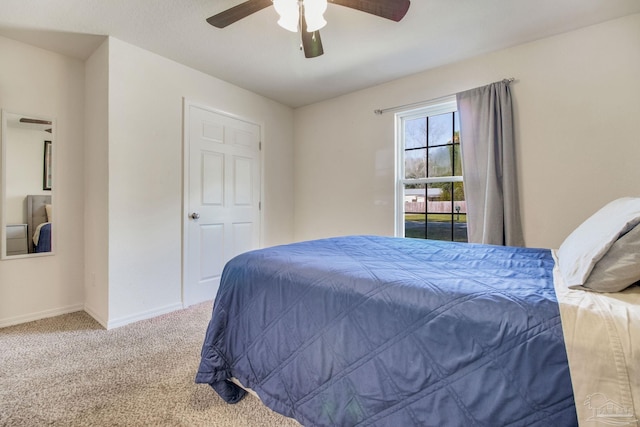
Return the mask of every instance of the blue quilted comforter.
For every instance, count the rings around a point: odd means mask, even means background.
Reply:
[[[558,308],[552,281],[553,260],[549,250],[505,247],[370,236],[352,236],[297,243],[244,253],[230,261],[225,267],[204,344],[196,382],[209,384],[229,403],[237,402],[246,392],[227,380],[232,377],[256,391],[267,406],[308,426],[577,426],[574,402]]]
[[[38,242],[35,246],[35,253],[46,252],[51,252],[51,223],[46,223],[40,228]]]

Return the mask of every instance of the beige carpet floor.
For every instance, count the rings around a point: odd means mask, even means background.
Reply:
[[[201,347],[211,310],[211,303],[204,303],[182,310],[108,331],[104,329],[86,313],[79,312],[0,329],[0,426],[218,426],[223,427],[258,426],[299,427],[299,423],[271,411],[256,398],[250,395],[234,406],[227,404],[207,385],[194,383]]]

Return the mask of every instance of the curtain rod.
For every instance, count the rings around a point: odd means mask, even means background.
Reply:
[[[436,101],[440,99],[450,97],[456,94],[450,94],[441,97],[417,102],[383,109],[375,109],[374,112],[377,116],[387,112],[401,110],[406,108],[415,107],[421,106],[428,102]],[[500,81],[508,84],[516,80],[511,76],[510,78],[506,78]]]

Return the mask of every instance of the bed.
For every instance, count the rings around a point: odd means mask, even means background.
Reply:
[[[307,426],[576,426],[584,421],[622,421],[634,426],[640,391],[633,366],[640,365],[639,334],[623,330],[636,316],[639,301],[625,302],[626,321],[609,312],[605,332],[611,335],[607,344],[588,330],[600,321],[582,322],[584,303],[566,296],[574,291],[595,298],[595,292],[585,291],[560,272],[559,254],[571,259],[571,244],[558,251],[372,236],[347,236],[284,245],[241,254],[226,264],[204,341],[196,382],[208,384],[228,403],[238,402],[250,388],[270,408]],[[612,364],[603,363],[600,373],[613,376],[604,381],[583,381],[583,377],[594,376],[595,366],[584,356],[601,345]],[[623,299],[625,293],[640,295],[634,287],[616,293]],[[630,231],[622,228],[608,248]],[[636,199],[637,219],[640,223],[640,199]]]
[[[27,195],[26,200],[27,222],[29,253],[51,252],[51,215],[51,195]]]

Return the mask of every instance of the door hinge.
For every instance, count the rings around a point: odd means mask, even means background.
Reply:
[[[263,142],[259,141],[259,151],[261,151],[262,147],[262,143]]]
[[[258,205],[260,211],[261,209],[261,201],[259,201],[259,207]]]

